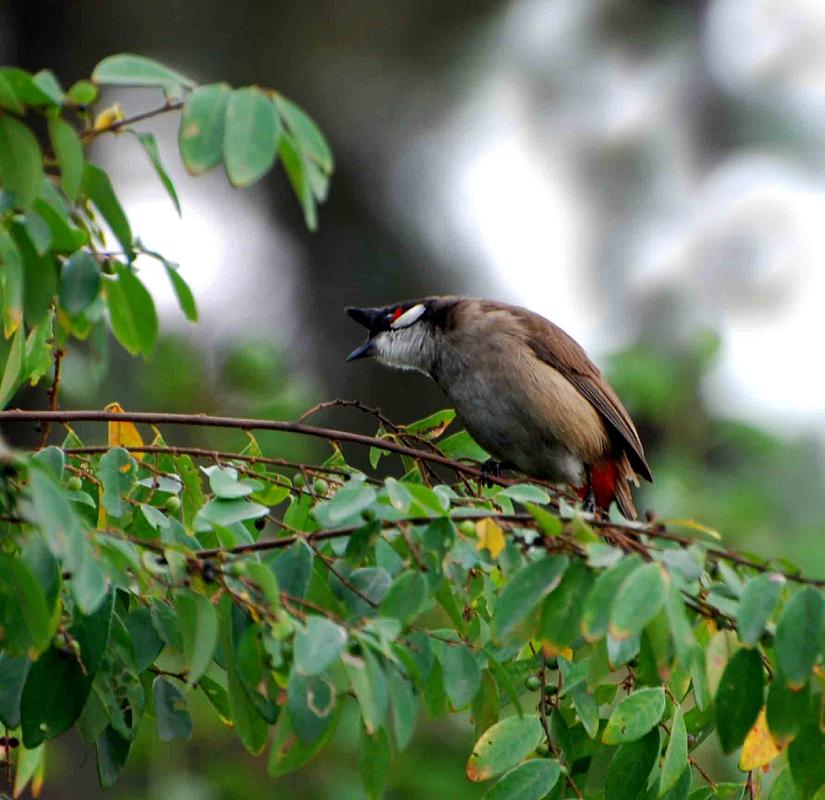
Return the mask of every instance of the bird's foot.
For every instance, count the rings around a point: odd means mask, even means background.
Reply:
[[[492,481],[488,480],[492,477],[501,478],[503,465],[500,461],[491,458],[479,465],[482,473],[482,477],[481,481],[483,485],[488,486],[493,485]]]

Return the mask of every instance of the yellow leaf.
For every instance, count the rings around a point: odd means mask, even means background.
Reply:
[[[781,753],[777,747],[767,725],[765,708],[763,707],[759,714],[756,722],[746,737],[740,759],[739,768],[743,771],[748,771],[765,766]]]
[[[476,546],[477,550],[487,549],[493,559],[497,559],[499,555],[505,546],[505,540],[503,532],[500,526],[492,518],[486,518],[476,522],[476,532],[478,539]]]
[[[548,658],[554,658],[560,655],[568,661],[572,661],[573,657],[573,653],[572,648],[568,646],[560,648],[557,644],[548,640],[542,640],[542,647],[544,655]]]
[[[94,124],[94,130],[98,131],[111,127],[114,123],[119,122],[126,118],[123,110],[119,103],[115,103],[104,109],[96,116]]]
[[[677,518],[670,518],[660,520],[663,525],[670,526],[674,526],[687,528],[707,535],[716,540],[721,540],[722,536],[717,530],[691,519]]]
[[[144,447],[144,442],[135,424],[131,422],[125,421],[123,422],[109,422],[108,427],[108,447],[123,447],[127,449],[134,447]],[[114,402],[107,405],[103,410],[114,413],[125,413],[120,403]],[[142,460],[144,453],[133,453],[134,457],[138,460]]]

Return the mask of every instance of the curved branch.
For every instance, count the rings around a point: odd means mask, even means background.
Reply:
[[[292,433],[335,442],[345,442],[380,449],[422,461],[438,464],[459,473],[463,473],[505,487],[511,485],[514,481],[486,474],[480,468],[468,465],[437,453],[423,451],[392,441],[352,432],[325,428],[298,422],[192,414],[141,412],[112,412],[92,410],[68,411],[39,411],[15,409],[0,412],[0,422],[56,422],[61,423],[84,422],[131,422],[152,425],[176,425],[210,427],[244,430],[259,430]]]

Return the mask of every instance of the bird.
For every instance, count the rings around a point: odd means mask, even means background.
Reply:
[[[639,486],[638,476],[652,482],[653,477],[634,423],[615,391],[579,344],[556,324],[528,309],[506,303],[461,296],[432,296],[379,307],[346,307],[346,314],[369,331],[365,342],[348,355],[347,362],[370,356],[387,367],[422,372],[436,382],[447,396],[465,430],[493,457],[483,467],[499,476],[501,469],[516,469],[526,476],[571,486],[576,492],[584,510],[606,516],[614,499],[625,518],[637,519],[629,483]]]

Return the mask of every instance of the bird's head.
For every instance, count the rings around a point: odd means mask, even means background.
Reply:
[[[434,354],[433,328],[437,310],[441,307],[440,298],[428,298],[421,300],[407,301],[379,308],[368,308],[348,307],[345,312],[355,321],[367,328],[368,339],[348,356],[347,361],[370,356],[377,358],[383,364],[402,369],[416,369],[429,374]]]

